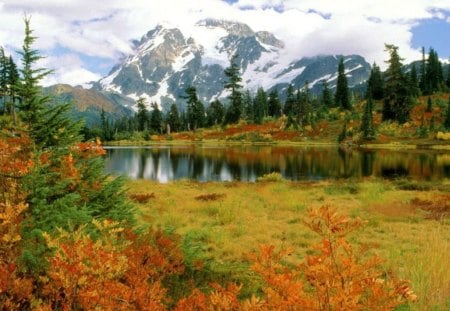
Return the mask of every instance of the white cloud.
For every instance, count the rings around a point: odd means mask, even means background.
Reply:
[[[398,0],[349,0],[345,1],[331,0],[240,0],[232,5],[220,0],[198,0],[194,1],[176,0],[153,1],[145,0],[111,0],[107,1],[79,0],[4,0],[0,5],[0,19],[5,27],[0,27],[0,45],[6,45],[9,50],[20,49],[23,35],[23,24],[22,19],[24,12],[32,16],[31,25],[38,37],[36,46],[51,57],[55,47],[61,47],[76,53],[112,59],[116,59],[132,50],[131,40],[139,38],[160,22],[168,22],[189,32],[193,24],[200,19],[208,17],[236,20],[249,24],[254,30],[267,30],[272,32],[286,43],[288,54],[292,57],[310,56],[317,54],[361,54],[370,62],[375,61],[382,66],[386,56],[384,50],[384,43],[392,43],[399,46],[399,52],[407,61],[420,57],[420,53],[411,47],[411,28],[420,20],[434,17],[443,18],[442,10],[450,10],[450,0],[410,0],[406,2]],[[89,68],[79,60],[79,64],[72,63],[72,67],[60,67],[75,74],[66,75],[61,72],[52,80],[69,83],[77,76],[77,80],[95,78],[94,68]]]
[[[54,71],[52,74],[45,77],[41,83],[45,86],[53,85],[57,83],[64,83],[76,86],[77,85],[81,85],[85,86],[87,82],[98,81],[101,77],[100,75],[85,68],[83,63],[77,55],[73,54],[66,54],[62,56],[52,56],[44,58],[37,64],[39,67],[48,68]]]

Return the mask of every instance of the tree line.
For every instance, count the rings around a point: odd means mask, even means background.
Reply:
[[[334,116],[328,112],[333,108],[338,108],[342,111],[353,111],[356,102],[366,98],[366,103],[362,110],[361,130],[365,139],[373,139],[375,134],[372,118],[375,102],[382,102],[382,121],[394,121],[405,124],[410,118],[410,112],[418,97],[450,90],[450,65],[445,71],[436,51],[431,47],[427,58],[422,48],[422,60],[405,67],[396,46],[387,44],[385,48],[389,58],[386,62],[388,67],[383,73],[377,64],[373,63],[364,95],[349,89],[345,68],[345,58],[340,58],[337,70],[337,83],[333,93],[326,80],[321,82],[322,90],[319,95],[311,94],[309,83],[305,83],[303,87],[296,89],[290,83],[283,91],[284,100],[280,99],[280,92],[276,89],[265,90],[260,87],[254,93],[243,89],[237,55],[232,57],[229,67],[225,68],[224,73],[227,79],[224,83],[224,89],[228,94],[227,98],[214,100],[207,105],[199,99],[196,88],[191,85],[185,89],[185,95],[181,97],[185,102],[185,108],[181,110],[177,104],[172,104],[165,115],[156,102],[150,103],[150,110],[143,96],[137,102],[137,113],[133,116],[109,121],[103,112],[101,116],[101,124],[96,128],[88,130],[87,135],[91,137],[99,136],[104,140],[130,139],[136,131],[145,133],[147,138],[154,134],[168,134],[183,131],[194,131],[198,129],[237,123],[241,120],[251,123],[262,124],[266,119],[287,116],[286,128],[301,129],[307,125],[313,125],[324,119],[332,120]],[[450,128],[449,122],[444,122],[446,128]]]

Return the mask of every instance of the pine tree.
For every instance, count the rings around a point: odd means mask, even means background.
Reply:
[[[426,67],[426,89],[424,94],[429,95],[441,90],[443,86],[444,82],[443,72],[442,69],[442,65],[439,59],[437,52],[432,48],[430,48],[427,62]]]
[[[150,125],[150,129],[154,132],[158,133],[158,134],[162,133],[163,125],[163,120],[162,113],[159,109],[159,107],[157,103],[152,101],[151,105],[152,111],[151,110]]]
[[[196,129],[204,126],[205,120],[205,111],[203,103],[198,99],[196,87],[191,86],[185,89],[186,94],[183,98],[187,99],[187,110],[188,128],[191,130],[196,130]]]
[[[224,120],[225,113],[225,109],[221,102],[217,99],[213,101],[207,109],[207,115],[208,125],[211,126],[222,124]]]
[[[246,90],[246,91],[243,96],[244,118],[245,117],[246,122],[254,122],[254,118],[253,101],[252,97],[249,90]]]
[[[347,78],[345,74],[345,70],[344,61],[343,57],[341,57],[338,67],[338,73],[336,91],[335,97],[335,101],[336,105],[346,110],[350,110],[351,108],[349,95]]]
[[[419,86],[422,94],[428,95],[428,90],[429,88],[427,84],[427,80],[426,67],[427,67],[425,55],[425,49],[426,48],[422,47],[422,57],[420,69],[420,73]]]
[[[383,98],[384,88],[384,84],[382,74],[379,66],[375,63],[374,63],[372,67],[368,82],[366,93],[366,98],[371,98],[376,100],[380,100]]]
[[[230,66],[225,69],[224,72],[225,76],[229,79],[225,83],[224,87],[231,92],[230,97],[229,95],[230,104],[227,110],[225,120],[226,124],[236,123],[238,122],[242,114],[243,109],[242,104],[242,96],[241,92],[242,86],[240,83],[242,79],[240,75],[240,68],[237,62],[239,56],[235,55],[231,58]]]
[[[326,81],[325,79],[322,84],[322,91],[321,102],[323,106],[327,109],[334,107],[334,104],[333,97]]]
[[[427,103],[426,112],[432,112],[432,107],[433,103],[431,97],[428,97]]]
[[[443,125],[447,130],[450,130],[450,98],[449,96],[447,109]]]
[[[274,89],[269,93],[268,102],[268,115],[276,118],[280,117],[282,112],[281,109],[281,103],[279,99],[278,91],[275,89]]]
[[[14,61],[13,60],[12,56],[9,57],[8,66],[8,80],[9,90],[10,100],[9,111],[12,116],[13,116],[14,120],[16,119],[15,108],[16,103],[17,91],[19,87],[20,79],[19,73],[16,65]]]
[[[421,94],[420,93],[419,80],[415,63],[413,63],[410,73],[409,77],[410,87],[410,91],[412,95],[412,96],[417,97]]]
[[[7,79],[8,75],[8,71],[7,58],[4,52],[4,51],[3,47],[0,47],[0,96],[2,107],[1,111],[2,113],[6,113],[7,111],[6,98],[8,91],[8,87],[7,89],[8,83]]]
[[[52,71],[42,68],[34,68],[36,62],[43,58],[38,51],[32,48],[32,44],[36,41],[36,37],[32,36],[33,31],[30,28],[30,18],[24,17],[25,29],[25,36],[23,46],[23,50],[18,52],[22,58],[22,69],[20,70],[22,77],[17,89],[20,98],[19,103],[20,112],[22,119],[28,126],[28,130],[35,143],[41,148],[58,148],[67,146],[79,140],[81,127],[81,121],[77,122],[73,122],[67,117],[67,113],[70,108],[70,104],[65,104],[53,106],[49,106],[50,98],[47,96],[42,96],[39,83],[45,76],[49,75]]]
[[[311,122],[311,117],[312,109],[311,98],[309,89],[309,85],[308,81],[306,81],[304,86],[301,90],[297,91],[297,120],[299,125],[301,126],[312,123]]]
[[[136,102],[137,106],[137,112],[136,117],[138,125],[138,130],[140,131],[144,131],[148,130],[150,121],[149,113],[147,109],[146,101],[144,97],[140,97]]]
[[[288,89],[287,87],[286,99],[284,107],[284,114],[287,116],[294,116],[295,114],[295,104],[296,100],[294,92],[294,88],[291,83],[290,85],[289,83]]]
[[[267,100],[267,96],[263,88],[259,87],[257,91],[256,95],[254,99],[253,109],[254,111],[254,122],[258,124],[261,124],[263,120],[266,115]]]
[[[385,74],[386,77],[385,82],[385,93],[383,109],[383,120],[393,120],[402,123],[406,122],[409,118],[410,111],[412,107],[412,100],[408,81],[402,71],[402,66],[401,59],[398,53],[398,47],[386,44],[386,50],[389,54],[390,58],[387,62],[389,66]]]
[[[361,130],[363,139],[368,140],[373,140],[375,137],[375,133],[373,125],[373,117],[372,113],[373,109],[373,103],[371,98],[369,97],[364,108],[363,117],[362,115]]]
[[[170,126],[170,130],[174,132],[176,132],[180,131],[181,127],[181,122],[179,113],[176,104],[172,104],[168,113],[166,123]]]

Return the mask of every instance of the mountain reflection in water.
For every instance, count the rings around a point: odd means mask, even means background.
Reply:
[[[406,150],[402,151],[386,150],[344,150],[332,147],[300,147],[254,146],[212,147],[198,146],[170,146],[164,147],[107,147],[106,164],[106,171],[115,174],[122,174],[134,179],[151,179],[162,183],[180,179],[191,179],[199,181],[230,181],[234,180],[249,181],[254,181],[260,176],[273,172],[280,172],[286,179],[295,180],[313,180],[343,178],[359,178],[371,176],[385,178],[407,177],[412,179],[429,180],[435,180],[450,177],[450,153],[425,150]]]

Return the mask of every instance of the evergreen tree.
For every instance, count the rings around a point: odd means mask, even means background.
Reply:
[[[14,118],[15,120],[15,108],[17,93],[18,87],[19,89],[20,78],[18,70],[16,65],[11,56],[9,57],[8,66],[8,80],[9,90],[10,100],[9,111]]]
[[[446,82],[447,90],[450,91],[450,65],[447,65],[447,71]]]
[[[371,98],[376,100],[380,100],[383,98],[384,88],[384,83],[381,71],[379,66],[375,63],[374,63],[372,67],[370,75],[368,81],[366,93],[366,98]]]
[[[148,113],[146,101],[144,97],[140,97],[136,102],[137,106],[137,112],[136,117],[138,125],[138,129],[139,131],[143,131],[148,130],[150,121],[149,112]]]
[[[401,59],[398,53],[398,47],[386,44],[386,50],[389,54],[390,58],[387,62],[389,66],[385,74],[386,77],[385,82],[385,93],[383,109],[383,120],[393,120],[402,123],[406,122],[409,118],[410,111],[412,107],[412,100],[408,81],[402,71],[402,66]]]
[[[6,104],[6,98],[8,90],[7,85],[8,87],[8,81],[7,79],[8,75],[8,71],[7,58],[4,52],[4,51],[3,47],[0,47],[0,98],[2,106],[1,112],[4,113],[7,111]]]
[[[422,94],[428,94],[428,88],[429,90],[427,83],[426,66],[425,49],[426,48],[422,47],[422,57],[420,69],[419,86]]]
[[[426,112],[432,112],[432,107],[433,103],[431,97],[429,96],[427,100],[427,103]]]
[[[445,129],[450,130],[450,98],[449,96],[447,109],[443,125]]]
[[[351,108],[349,95],[347,78],[345,74],[345,70],[344,61],[343,57],[341,57],[338,67],[338,73],[336,91],[335,95],[335,99],[336,105],[346,110],[350,110]]]
[[[207,109],[207,122],[209,126],[212,126],[222,124],[224,120],[225,113],[225,109],[221,102],[217,99],[212,102],[211,102],[209,107]]]
[[[324,108],[325,107],[327,109],[334,107],[334,104],[333,97],[326,81],[325,79],[322,84],[322,91],[321,102]]]
[[[169,126],[171,131],[176,132],[180,131],[181,127],[181,122],[179,113],[176,104],[172,104],[169,111],[167,115],[167,119],[166,121]]]
[[[230,65],[224,71],[225,76],[229,79],[225,83],[224,87],[231,92],[229,97],[230,103],[226,113],[225,122],[229,124],[238,122],[241,116],[243,110],[242,103],[242,96],[241,91],[242,85],[239,83],[243,80],[240,75],[240,68],[237,62],[238,56],[234,55],[231,60]]]
[[[413,63],[410,73],[409,77],[410,87],[410,91],[412,95],[412,96],[417,97],[421,94],[420,93],[419,80],[415,63]]]
[[[276,118],[280,117],[282,113],[281,103],[279,99],[278,91],[275,89],[274,89],[269,93],[268,102],[268,115]]]
[[[109,141],[113,140],[113,132],[112,125],[110,121],[107,117],[105,112],[103,108],[102,108],[100,117],[101,125],[101,137],[100,137],[102,141]]]
[[[289,84],[288,89],[287,87],[286,99],[284,107],[284,114],[288,116],[294,116],[295,114],[295,110],[296,100],[294,92],[294,88],[292,84]]]
[[[24,17],[25,29],[25,36],[23,46],[23,50],[18,52],[22,58],[22,78],[18,87],[18,93],[20,97],[19,106],[22,119],[28,126],[28,130],[30,134],[37,146],[42,148],[65,147],[80,139],[81,122],[72,122],[66,115],[71,105],[67,104],[52,106],[49,105],[50,99],[48,96],[42,96],[39,82],[52,71],[42,68],[34,68],[35,63],[42,58],[37,50],[33,49],[32,46],[36,39],[32,34],[30,27],[30,18]]]
[[[443,86],[444,82],[443,72],[442,69],[442,65],[439,59],[437,52],[432,48],[430,48],[427,62],[426,67],[426,84],[425,95],[429,95],[441,90]]]
[[[183,98],[187,99],[187,109],[188,129],[191,130],[196,130],[196,129],[204,126],[205,120],[205,111],[204,106],[198,98],[196,87],[191,86],[185,89],[186,94]]]
[[[267,105],[267,97],[265,92],[263,88],[259,87],[257,91],[256,95],[254,99],[253,109],[254,111],[254,122],[258,124],[262,123],[263,119],[266,115],[265,113]]]
[[[361,124],[361,130],[363,139],[368,140],[373,140],[375,137],[375,133],[373,125],[373,117],[372,113],[373,109],[373,103],[371,98],[369,97],[365,105]]]
[[[161,132],[162,134],[163,124],[163,120],[162,113],[159,109],[159,107],[157,103],[152,101],[151,105],[152,111],[151,110],[150,125],[150,129],[155,132],[160,134]]]
[[[254,118],[253,101],[252,97],[249,90],[246,90],[246,91],[243,96],[243,103],[245,120],[249,122],[254,122]]]
[[[312,109],[311,98],[309,90],[309,85],[308,81],[306,81],[304,86],[301,90],[297,92],[297,120],[300,126],[306,125],[307,124],[311,124],[311,117]]]

